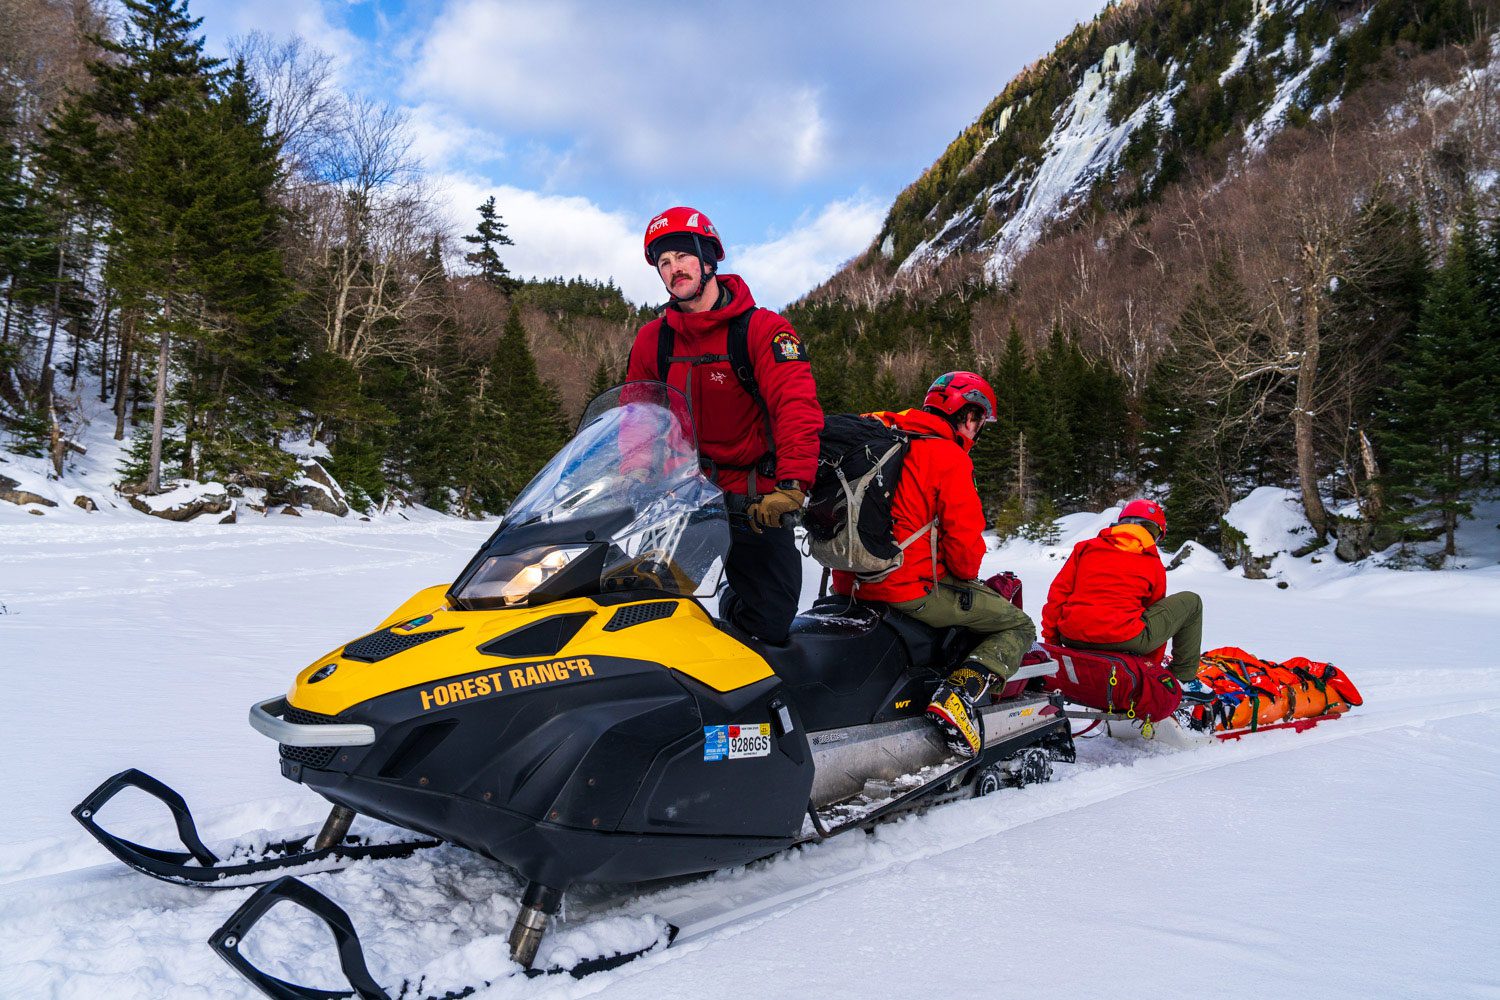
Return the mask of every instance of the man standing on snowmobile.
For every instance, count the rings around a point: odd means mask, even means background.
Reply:
[[[731,545],[725,568],[729,588],[719,603],[721,616],[746,632],[771,643],[785,643],[801,592],[801,562],[790,527],[782,527],[782,516],[800,511],[816,471],[823,418],[806,349],[791,324],[773,311],[757,308],[747,284],[737,275],[717,273],[725,252],[715,227],[703,213],[688,207],[672,207],[650,220],[643,240],[646,259],[656,269],[671,299],[659,317],[639,329],[629,358],[627,381],[657,380],[681,390],[690,403],[704,469],[726,493],[731,516]]]
[[[981,747],[977,716],[979,700],[991,685],[1014,674],[1036,635],[1031,618],[977,578],[986,547],[982,537],[985,521],[969,451],[984,425],[995,420],[997,402],[993,388],[976,373],[959,371],[943,374],[931,385],[920,409],[867,414],[913,437],[891,504],[893,538],[899,543],[911,539],[899,568],[878,582],[857,581],[853,573],[833,572],[834,591],[889,604],[890,608],[937,628],[960,626],[985,636],[963,663],[937,688],[925,712],[943,732],[950,749],[967,758]]]
[[[1172,640],[1171,672],[1184,684],[1192,682],[1198,674],[1202,635],[1202,601],[1196,593],[1182,592],[1167,597],[1165,572],[1157,545],[1164,536],[1167,526],[1162,506],[1148,499],[1135,499],[1125,505],[1117,521],[1099,532],[1098,536],[1078,542],[1050,588],[1042,616],[1042,633],[1047,642],[1083,649],[1112,650],[1147,656]]]

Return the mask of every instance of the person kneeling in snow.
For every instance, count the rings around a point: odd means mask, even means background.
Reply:
[[[942,628],[961,626],[984,637],[963,662],[936,690],[925,713],[939,726],[951,751],[970,758],[981,748],[976,705],[997,676],[1002,681],[1014,673],[1035,638],[1035,627],[1028,615],[976,579],[986,547],[982,537],[985,521],[968,453],[984,424],[995,420],[996,393],[984,379],[972,372],[950,372],[939,377],[928,390],[921,409],[868,414],[913,437],[891,504],[893,538],[908,542],[900,568],[879,581],[859,582],[851,572],[833,572],[834,591],[888,603],[891,608],[928,625]]]
[[[1165,572],[1157,546],[1167,530],[1162,506],[1148,499],[1135,499],[1125,505],[1118,520],[1095,536],[1078,543],[1051,585],[1041,618],[1044,641],[1074,648],[1112,650],[1147,656],[1172,640],[1171,672],[1185,685],[1195,680],[1199,669],[1202,634],[1202,602],[1198,595],[1188,591],[1166,596]]]

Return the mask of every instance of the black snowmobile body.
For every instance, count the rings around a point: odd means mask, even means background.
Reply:
[[[527,967],[564,890],[579,882],[640,882],[734,866],[945,798],[1048,777],[1051,759],[1073,757],[1060,701],[1035,687],[1051,663],[1026,667],[982,711],[984,747],[973,761],[954,759],[922,714],[939,679],[963,658],[975,639],[960,630],[935,630],[882,607],[829,596],[797,618],[785,646],[762,644],[724,629],[692,595],[717,570],[729,545],[723,495],[700,473],[685,403],[675,391],[655,383],[630,383],[591,404],[573,441],[533,480],[452,586],[421,590],[371,632],[316,660],[300,673],[288,695],[252,706],[251,724],[279,742],[282,774],[317,791],[336,806],[313,848],[361,857],[345,834],[357,813],[469,849],[510,866],[530,882],[511,940],[512,957]],[[138,848],[99,830],[91,817],[116,789],[108,782],[74,812],[121,859],[156,876],[208,884],[215,859],[185,833],[191,856]],[[306,996],[248,966],[233,950],[245,930],[278,898],[305,904],[313,890],[285,878],[248,902],[213,940],[219,953],[273,996]],[[186,808],[172,792],[173,811],[191,834]],[[264,866],[277,871],[305,856],[294,854]]]

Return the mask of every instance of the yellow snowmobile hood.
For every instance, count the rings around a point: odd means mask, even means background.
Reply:
[[[463,682],[500,689],[492,693],[591,676],[590,656],[606,656],[656,662],[720,692],[732,691],[774,675],[765,659],[716,628],[707,614],[691,599],[643,596],[640,600],[602,603],[588,596],[531,607],[476,611],[453,610],[447,605],[445,584],[421,590],[382,621],[371,637],[384,633],[397,644],[429,635],[433,637],[370,663],[344,656],[352,642],[319,658],[299,673],[287,697],[294,708],[331,717],[365,701],[406,688],[421,688],[430,700],[466,697]],[[479,651],[482,645],[546,618],[583,612],[591,615],[561,649],[548,657],[506,657]],[[676,604],[670,614],[613,631],[605,630],[620,607],[664,603]]]

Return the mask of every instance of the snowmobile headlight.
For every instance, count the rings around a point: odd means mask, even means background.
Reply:
[[[506,605],[515,605],[523,603],[536,588],[557,573],[579,554],[585,551],[587,547],[552,549],[538,560],[523,567],[507,582],[500,589],[500,595]]]

